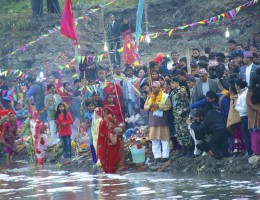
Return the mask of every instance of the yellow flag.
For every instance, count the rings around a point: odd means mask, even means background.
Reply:
[[[100,63],[102,61],[104,54],[103,54],[101,55],[100,56]]]
[[[20,98],[23,98],[23,93],[19,93]]]
[[[169,32],[169,38],[171,36],[173,31],[175,30],[173,29],[172,28]]]
[[[77,73],[73,75],[72,78],[76,78],[77,77]]]
[[[6,77],[7,77],[8,74],[8,70],[5,71],[1,73]]]
[[[68,64],[64,66],[69,69],[71,67],[68,65]]]
[[[19,77],[24,73],[22,71],[19,71],[18,77]]]
[[[130,43],[126,45],[128,46],[127,47],[130,49],[131,45]]]
[[[123,49],[123,47],[119,49],[118,52],[123,52],[124,47]]]
[[[158,31],[152,38],[154,39],[158,37],[159,35]]]

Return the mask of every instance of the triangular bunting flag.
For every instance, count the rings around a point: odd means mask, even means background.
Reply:
[[[79,91],[81,92],[84,88],[84,86],[80,88]]]
[[[78,74],[77,73],[73,75],[72,78],[76,78]]]
[[[236,8],[236,14],[240,11],[241,7],[240,6]]]
[[[21,70],[18,75],[19,78],[23,73]]]
[[[8,90],[2,90],[2,96],[6,96],[5,95],[7,91]]]
[[[100,63],[103,59],[104,54],[100,55]],[[130,45],[130,44],[129,43],[129,45]]]
[[[60,65],[57,67],[61,70],[65,68],[64,67]]]

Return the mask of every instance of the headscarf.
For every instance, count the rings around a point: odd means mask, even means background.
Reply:
[[[165,56],[163,53],[158,53],[156,57],[153,61],[159,64],[161,61],[162,63],[162,61]]]

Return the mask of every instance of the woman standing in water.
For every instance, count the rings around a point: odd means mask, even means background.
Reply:
[[[118,105],[118,101],[114,99],[113,95],[109,94],[106,97],[105,101],[104,102],[104,108],[109,108],[107,109],[113,110],[114,113],[117,121],[117,124],[119,124],[123,122],[123,117],[120,110],[120,106]]]
[[[114,114],[113,111],[104,108],[103,119],[100,123],[99,128],[99,134],[97,144],[97,154],[103,169],[105,173],[116,173],[116,167],[120,160],[120,153],[119,155],[120,144],[116,133],[113,132],[115,125],[116,119]]]
[[[15,113],[14,113],[10,111],[8,114],[8,120],[3,123],[3,129],[2,133],[3,139],[4,151],[6,154],[7,164],[8,164],[13,161],[13,157],[15,152],[15,139],[17,135],[17,126],[16,117]]]

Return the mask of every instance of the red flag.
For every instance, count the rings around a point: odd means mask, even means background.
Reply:
[[[76,40],[74,41],[78,42],[78,39],[74,23],[74,20],[72,8],[72,4],[71,0],[66,0],[64,7],[64,9],[61,20],[61,26],[60,33],[64,36],[71,39]]]

